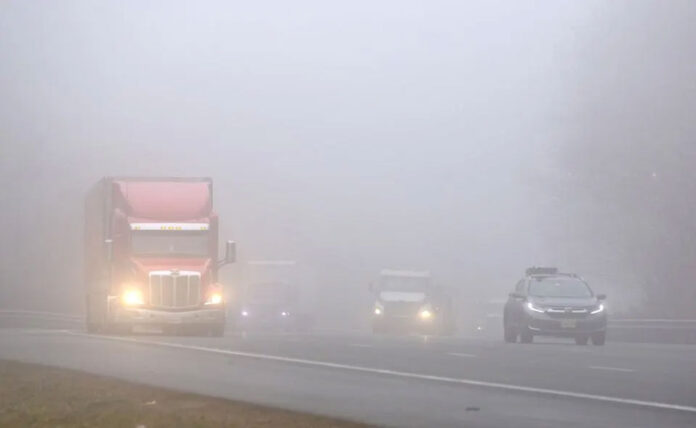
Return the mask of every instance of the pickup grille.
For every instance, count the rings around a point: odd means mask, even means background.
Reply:
[[[201,280],[200,273],[196,272],[180,272],[176,273],[169,271],[156,271],[149,274],[149,293],[148,300],[151,306],[165,308],[181,308],[197,306],[201,303]]]

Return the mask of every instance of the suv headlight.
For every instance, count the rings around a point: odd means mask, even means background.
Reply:
[[[543,313],[545,312],[545,309],[542,308],[537,306],[533,303],[532,302],[528,302],[526,305],[526,308],[532,312]]]
[[[604,305],[601,302],[597,307],[590,311],[590,314],[597,314],[603,312],[605,309]]]

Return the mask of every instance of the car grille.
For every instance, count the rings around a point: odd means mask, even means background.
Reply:
[[[586,318],[589,314],[590,310],[587,308],[583,308],[579,307],[575,308],[557,307],[549,307],[546,311],[547,315],[552,318],[575,319],[579,319]]]
[[[390,302],[384,304],[384,314],[390,316],[405,317],[409,317],[416,316],[421,305],[421,303],[405,302]]]
[[[175,273],[166,271],[164,272],[151,272],[149,278],[149,296],[148,300],[151,306],[155,307],[170,308],[182,308],[200,305],[201,295],[201,278],[199,273],[195,272],[185,272]]]

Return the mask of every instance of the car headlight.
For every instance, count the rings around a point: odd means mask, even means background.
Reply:
[[[377,315],[381,315],[383,311],[382,310],[380,307],[375,307],[374,310],[374,314]]]
[[[122,303],[126,306],[136,306],[143,305],[144,301],[143,294],[141,290],[136,288],[127,288],[123,293],[121,297]]]
[[[204,304],[207,305],[217,305],[222,304],[223,300],[223,297],[221,293],[217,292],[212,292],[208,297]]]
[[[247,317],[249,316],[249,312],[247,310],[243,310],[242,309],[241,314],[243,317]]]
[[[590,312],[590,314],[597,314],[603,312],[605,309],[604,305],[600,303],[597,307]]]
[[[528,302],[526,306],[528,310],[539,313],[544,313],[545,311],[544,309],[539,307],[535,305],[531,302]]]
[[[282,311],[281,314],[282,317],[287,317],[291,314],[290,313],[286,311]]]

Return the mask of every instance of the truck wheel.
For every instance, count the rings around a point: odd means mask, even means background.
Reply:
[[[512,327],[508,326],[504,326],[504,339],[506,343],[515,343],[517,342],[517,338],[518,336],[516,330]]]
[[[533,335],[528,329],[524,329],[520,334],[520,342],[523,343],[532,343],[533,341]]]
[[[577,345],[581,345],[582,346],[587,345],[589,337],[586,335],[580,335],[575,337],[575,341]]]
[[[209,330],[209,332],[210,336],[217,337],[222,337],[224,336],[225,328],[225,324],[216,324],[218,325],[213,325]]]
[[[602,332],[598,332],[591,335],[591,340],[593,345],[598,346],[603,346],[605,343],[606,337],[606,333],[607,332],[603,331]]]
[[[92,322],[88,322],[87,321],[86,326],[87,333],[92,334],[98,334],[102,330],[102,326],[98,323]]]

